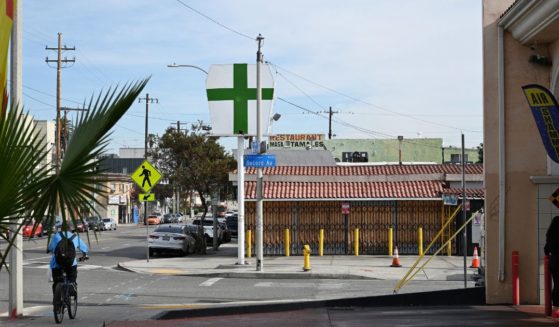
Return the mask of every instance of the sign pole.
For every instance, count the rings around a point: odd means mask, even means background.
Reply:
[[[237,169],[238,172],[237,177],[237,182],[238,186],[237,190],[238,208],[238,236],[237,240],[238,246],[238,265],[245,265],[244,259],[245,253],[244,249],[245,243],[245,233],[244,210],[244,159],[244,136],[238,136],[237,159],[238,166]]]
[[[256,271],[263,271],[263,202],[262,198],[263,192],[262,187],[263,189],[263,173],[262,168],[257,168],[257,180],[256,195],[257,199],[256,208],[256,250],[257,254]],[[264,38],[260,34],[257,38],[258,43],[257,60],[256,70],[257,78],[257,108],[256,113],[257,119],[256,123],[258,148],[260,148],[262,140],[261,119],[261,111],[262,93],[260,74],[262,58],[261,46]]]
[[[9,276],[9,299],[8,303],[9,317],[13,319],[23,315],[23,244],[23,240],[21,230],[15,237],[14,245],[9,254],[10,269]],[[13,104],[22,104],[22,23],[21,18],[22,2],[21,0],[15,6],[13,14],[13,21],[11,37],[11,71],[10,96]],[[14,225],[10,227],[10,235],[16,232],[18,228]],[[19,217],[16,224],[21,224],[23,220]]]
[[[462,203],[462,214],[463,218],[462,220],[465,225],[467,219],[466,208],[467,199],[466,195],[465,172],[465,160],[464,135],[462,132],[461,137],[461,143],[462,147],[461,154],[462,160],[461,164],[462,168],[462,196],[463,194]],[[467,230],[467,226],[464,226],[463,233],[463,248],[464,254],[463,252],[464,275],[464,288],[467,288]]]

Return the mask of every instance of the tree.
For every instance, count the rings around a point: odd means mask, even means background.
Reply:
[[[479,143],[481,144],[478,146],[477,145],[478,155],[478,159],[477,163],[483,163],[484,155],[483,157],[484,152],[484,148],[483,143]]]
[[[2,172],[0,187],[0,237],[9,242],[6,248],[0,250],[0,270],[5,264],[6,256],[12,248],[16,237],[22,227],[34,219],[36,228],[41,223],[46,226],[54,225],[55,215],[60,211],[63,220],[62,229],[66,228],[71,220],[76,225],[80,212],[95,211],[93,203],[93,193],[108,193],[105,184],[106,180],[100,167],[100,158],[104,153],[109,140],[109,132],[134,102],[149,80],[146,79],[136,83],[128,84],[121,88],[110,89],[96,98],[92,97],[86,111],[81,114],[66,146],[65,154],[58,169],[42,165],[42,161],[49,155],[49,148],[37,129],[15,104],[5,115],[0,115],[0,172]],[[18,233],[6,233],[11,228]]]
[[[196,253],[205,253],[206,246],[203,234],[203,222],[208,211],[209,203],[207,199],[216,189],[223,193],[231,189],[227,187],[228,181],[228,173],[236,167],[236,162],[232,156],[226,153],[223,147],[217,143],[217,138],[209,136],[205,133],[203,122],[198,122],[183,134],[171,128],[167,129],[166,133],[158,139],[157,145],[152,154],[163,175],[169,179],[170,183],[175,183],[188,190],[192,190],[197,193],[201,200],[203,211],[199,233],[196,249]]]

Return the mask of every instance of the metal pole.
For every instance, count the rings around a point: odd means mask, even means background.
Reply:
[[[238,175],[237,182],[238,186],[237,190],[238,212],[238,236],[237,240],[238,246],[238,260],[237,264],[241,265],[245,265],[244,259],[245,253],[244,249],[245,245],[245,233],[244,210],[244,164],[243,160],[244,156],[244,136],[238,136],[237,158],[238,168],[237,166]]]
[[[256,250],[257,254],[256,271],[263,271],[263,202],[262,198],[263,192],[262,187],[263,173],[262,168],[257,168],[257,186],[256,220]],[[262,139],[261,122],[261,102],[262,102],[260,73],[262,58],[261,46],[264,38],[260,34],[257,38],[258,43],[257,60],[256,71],[257,69],[257,111],[256,109],[257,117],[256,125],[257,129],[257,143],[260,148]]]
[[[149,103],[149,95],[150,94],[146,93],[146,105],[145,126],[145,134],[144,159],[147,160],[148,156],[147,152],[148,142],[148,125]],[[144,221],[146,225],[146,259],[148,263],[149,261],[149,224],[147,218],[147,201],[145,201],[144,204]]]
[[[56,134],[57,132],[56,141],[56,173],[58,174],[60,168],[61,152],[61,121],[60,117],[61,111],[60,113],[61,107],[61,52],[62,34],[58,32],[58,40],[57,67],[56,104]]]
[[[213,229],[213,251],[217,251],[219,245],[218,240],[219,242],[218,235],[218,226],[217,213],[219,201],[219,192],[217,188],[216,186],[216,188],[212,193],[212,207]]]
[[[23,257],[22,251],[23,247],[23,241],[21,232],[16,235],[14,246],[10,251],[9,298],[9,315],[12,319],[23,315],[23,269],[22,265]],[[21,16],[22,0],[16,2],[17,4],[13,14],[13,23],[11,39],[11,72],[10,95],[12,103],[21,105],[22,93],[22,63],[21,59],[22,51],[22,39]],[[17,226],[12,226],[12,233],[16,231]],[[18,225],[22,223],[21,217],[18,221]]]
[[[467,199],[466,195],[465,172],[465,160],[464,135],[462,132],[461,136],[461,140],[462,150],[461,154],[462,164],[461,162],[462,170],[462,214],[463,218],[462,220],[465,224],[467,219],[466,216],[466,205]],[[467,288],[467,227],[465,226],[463,230],[463,252],[464,274],[464,287]]]

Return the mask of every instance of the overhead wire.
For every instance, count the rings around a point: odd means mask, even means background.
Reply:
[[[238,35],[249,39],[254,41],[256,39],[255,38],[243,33],[236,30],[220,22],[213,18],[212,18],[196,9],[188,5],[182,1],[180,0],[175,0],[179,3],[190,10],[203,17],[217,25]]]
[[[307,78],[282,67],[274,63],[267,61],[267,63],[275,67],[276,71],[279,69],[284,71],[303,80],[307,82],[353,101],[358,102],[395,115],[423,122],[424,123],[452,129],[462,131],[466,131],[474,133],[480,133],[481,131],[470,130],[450,125],[435,122],[419,118],[412,115],[406,114],[388,109],[361,99],[355,97],[326,86],[313,81]]]

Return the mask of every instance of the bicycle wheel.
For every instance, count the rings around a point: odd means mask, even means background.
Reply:
[[[55,322],[59,324],[63,321],[64,315],[64,306],[65,308],[63,289],[63,285],[62,283],[58,283],[55,288],[55,290],[53,300],[53,310],[55,321]]]
[[[70,319],[75,319],[77,311],[78,304],[77,299],[77,290],[75,285],[68,284],[67,301],[69,302],[67,303],[68,313]]]

